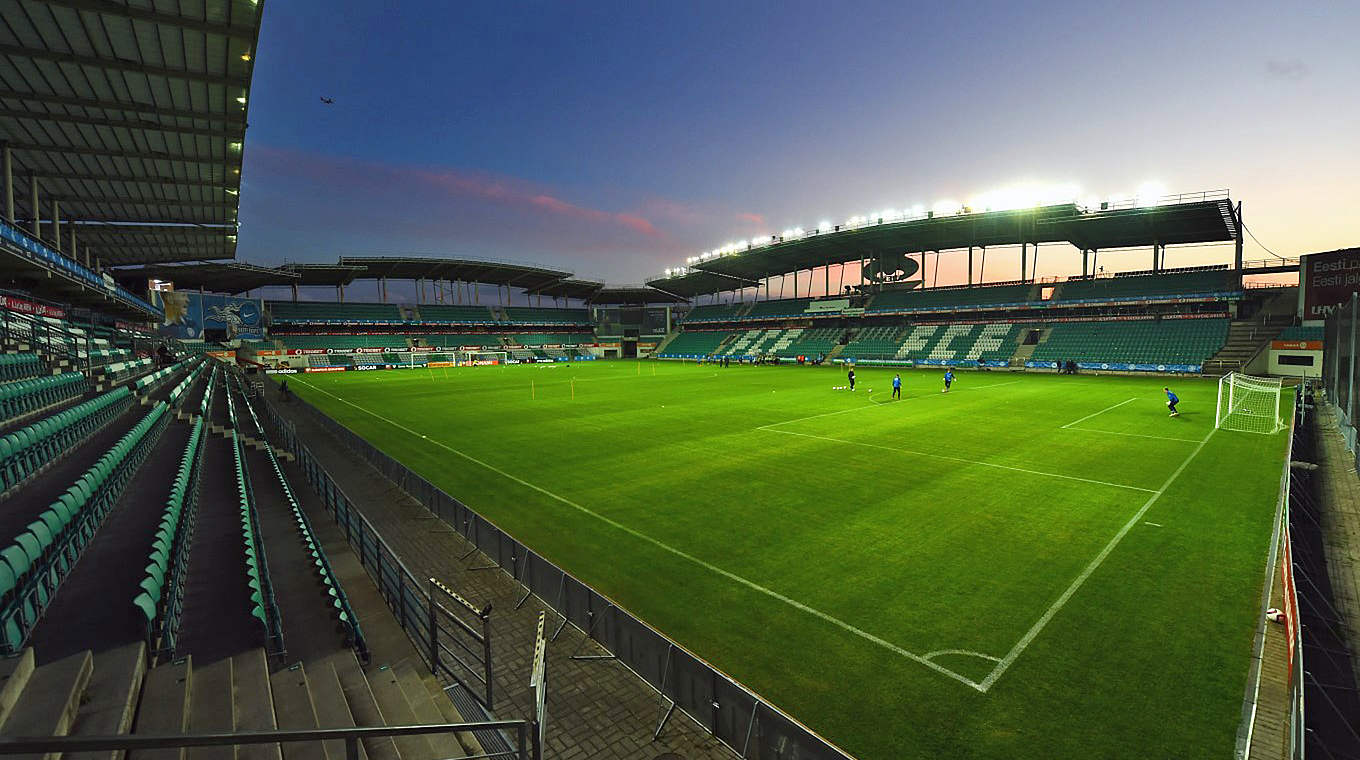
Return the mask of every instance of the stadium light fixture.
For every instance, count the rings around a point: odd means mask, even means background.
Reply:
[[[831,222],[827,221],[820,221],[817,226],[816,232],[820,233],[830,231],[833,226]]]
[[[244,106],[248,99],[244,96],[236,97],[236,101],[240,104]]]
[[[949,200],[942,200],[933,205],[933,210],[936,216],[956,215],[963,207],[957,201]]]
[[[1144,182],[1139,188],[1135,197],[1136,205],[1140,207],[1153,207],[1159,205],[1167,192],[1165,186],[1157,182]]]

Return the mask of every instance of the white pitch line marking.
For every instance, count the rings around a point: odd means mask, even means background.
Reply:
[[[769,430],[778,426],[852,412],[858,411],[883,405],[876,403],[868,405],[818,414],[805,417],[771,423],[755,428],[759,430]],[[958,390],[979,390],[1021,383],[1020,379],[1012,381],[960,389]],[[904,400],[927,398],[933,398],[937,396],[930,394],[919,394],[917,395],[907,396]]]
[[[1137,400],[1138,398],[1134,397],[1101,410],[1061,426],[1064,429],[1068,429],[1080,423]]]
[[[1162,524],[1148,521],[1144,521],[1144,524],[1154,527],[1164,527]]]
[[[850,445],[860,446],[961,463],[1024,473],[1034,475],[1075,481],[1154,494],[1153,489],[1069,475],[1033,470],[995,463],[968,459],[935,453],[888,446],[785,430],[767,428],[756,428],[774,433],[785,434]]]
[[[1001,658],[970,650],[956,649],[950,649],[946,650],[938,650],[922,655],[926,659],[932,659],[939,656],[948,655],[956,655],[976,657],[994,662],[1000,662]]]
[[[755,591],[775,599],[910,660],[914,661],[979,691],[984,690],[979,683],[840,619],[710,563],[534,484],[517,477],[490,464],[433,439],[428,439],[434,444],[460,457],[555,500],[627,534]],[[422,434],[312,384],[298,379],[302,383],[410,434],[418,436]]]
[[[1157,491],[1152,494],[1142,506],[1084,569],[987,676],[983,680],[979,690],[985,692],[998,680],[1068,601],[1113,551],[1130,531],[1183,472],[1207,443],[1215,429],[1211,429],[1196,447],[1167,479]]]
[[[1081,432],[1105,434],[1160,440],[1176,441],[1194,443],[1198,443],[1199,439],[1163,436],[1093,429],[1085,428],[1068,428],[1064,427],[1059,429],[1066,429],[1075,432]]]

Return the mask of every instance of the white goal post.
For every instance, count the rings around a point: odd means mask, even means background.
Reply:
[[[1284,427],[1280,412],[1280,400],[1282,388],[1282,380],[1278,378],[1263,378],[1233,372],[1220,378],[1218,388],[1215,427],[1227,430],[1266,434],[1276,433]]]

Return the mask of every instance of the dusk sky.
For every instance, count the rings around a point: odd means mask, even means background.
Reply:
[[[635,282],[729,241],[879,210],[958,199],[1021,182],[1077,183],[1085,196],[1125,195],[1151,180],[1176,193],[1226,188],[1245,205],[1246,225],[1277,254],[1292,255],[1360,244],[1360,42],[1360,3],[1171,2],[1083,3],[501,3],[274,0],[266,4],[249,107],[238,258],[251,263],[332,262],[340,255],[422,254],[492,258],[556,266],[614,283]],[[1169,267],[1225,261],[1231,249],[1171,249]],[[1039,275],[1070,274],[1080,259],[1056,247],[1043,249]],[[987,279],[1013,279],[1018,255],[997,251]],[[1149,252],[1108,255],[1111,269],[1147,268]],[[1247,259],[1270,257],[1249,238]],[[963,271],[946,266],[942,282]]]

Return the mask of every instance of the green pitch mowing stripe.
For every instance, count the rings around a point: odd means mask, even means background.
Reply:
[[[844,747],[865,758],[1197,756],[1232,751],[1285,438],[1212,431],[1215,384],[1189,378],[1169,383],[1183,400],[1181,417],[1167,418],[1159,378],[1102,378],[963,373],[947,395],[934,371],[903,371],[904,399],[889,398],[891,370],[861,368],[856,392],[832,390],[845,376],[835,368],[700,366],[662,362],[642,374],[634,362],[463,368],[444,373],[401,371],[306,376],[290,380],[298,393],[527,543]]]

